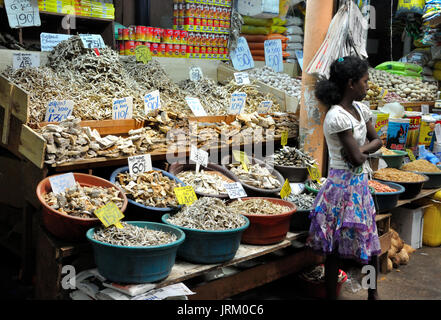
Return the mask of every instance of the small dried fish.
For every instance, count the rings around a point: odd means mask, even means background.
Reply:
[[[170,207],[178,207],[178,202],[173,189],[182,186],[177,182],[164,175],[159,171],[147,171],[149,172],[144,172],[137,175],[132,175],[128,172],[117,174],[117,183],[125,192],[128,197],[136,202],[146,206],[163,208]]]
[[[59,212],[73,216],[83,218],[97,218],[93,215],[96,210],[110,202],[114,202],[118,208],[122,208],[124,200],[120,195],[120,190],[114,187],[106,188],[97,186],[91,187],[82,186],[77,182],[75,188],[68,189],[64,192],[57,194],[50,192],[44,195],[44,199],[47,205]]]
[[[190,206],[186,206],[175,215],[166,220],[170,223],[175,225],[193,229],[206,230],[222,230],[235,229],[245,225],[246,221],[241,215],[230,209],[225,204],[225,202],[219,199],[211,197],[202,197],[196,201]]]
[[[310,194],[304,193],[296,195],[292,193],[288,196],[287,201],[293,202],[296,205],[299,210],[308,210],[312,208],[316,197],[314,194]]]
[[[273,155],[269,156],[271,166],[272,165],[290,166],[297,167],[306,167],[317,163],[315,160],[308,152],[294,147],[285,146],[280,149],[276,151]]]
[[[229,179],[221,174],[215,171],[207,171],[201,170],[197,174],[193,169],[188,171],[183,171],[177,174],[177,178],[178,178],[186,184],[192,186],[196,192],[212,195],[226,194],[227,192],[222,183],[228,182],[229,183],[234,182]]]
[[[235,174],[241,182],[258,188],[269,189],[276,189],[282,186],[279,180],[274,176],[270,172],[264,165],[258,164],[251,164],[247,165],[248,169],[248,172],[245,171],[240,163],[238,164],[230,164],[227,166],[233,174]]]
[[[280,205],[276,203],[263,199],[245,199],[247,200],[238,199],[238,200],[231,202],[228,207],[235,210],[238,214],[242,213],[246,215],[277,215],[285,213],[292,210],[287,206]]]
[[[177,240],[177,235],[159,230],[155,230],[144,227],[140,227],[124,222],[120,222],[124,228],[120,229],[113,225],[107,228],[101,227],[96,230],[94,234],[94,239],[98,241],[114,245],[136,247],[142,247],[162,245],[171,243]]]

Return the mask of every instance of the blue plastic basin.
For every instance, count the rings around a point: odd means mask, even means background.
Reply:
[[[161,222],[161,216],[166,213],[172,213],[181,210],[182,206],[162,208],[156,207],[146,206],[135,201],[129,198],[130,197],[126,194],[128,201],[128,207],[125,214],[129,216],[130,218],[155,222]],[[129,171],[128,165],[117,169],[111,174],[110,181],[115,184],[119,185],[119,182],[117,182],[117,175],[120,173],[124,173]],[[175,176],[163,170],[156,168],[151,168],[156,171],[160,171],[163,175],[168,177],[178,182],[181,186],[185,186],[184,182],[183,182]]]
[[[373,179],[373,181],[376,181],[397,190],[396,192],[379,192],[381,193],[374,192],[372,195],[375,203],[376,211],[381,212],[395,208],[399,199],[400,195],[405,192],[405,187],[397,183],[389,182],[378,180]]]
[[[190,262],[205,264],[221,263],[232,259],[238,250],[243,232],[248,228],[250,223],[248,218],[242,215],[246,221],[245,225],[239,228],[226,230],[215,230],[211,231],[192,229],[171,224],[166,220],[171,217],[168,213],[162,216],[162,220],[166,225],[171,225],[184,231],[187,240],[179,248],[177,253],[179,257]]]
[[[110,244],[98,241],[93,238],[95,228],[89,229],[86,235],[87,239],[91,242],[94,252],[95,262],[101,275],[114,282],[121,283],[147,283],[161,280],[165,278],[169,275],[174,264],[178,248],[185,241],[185,234],[179,229],[172,226],[159,223],[136,221],[126,223],[140,227],[146,227],[150,229],[172,233],[177,236],[177,240],[169,244],[145,247],[129,247]]]

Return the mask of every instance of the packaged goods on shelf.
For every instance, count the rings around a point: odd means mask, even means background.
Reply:
[[[97,1],[85,0],[38,0],[39,10],[43,12],[49,12],[69,14],[73,14],[81,16],[85,16],[108,19],[115,19],[115,10],[114,5],[112,0],[101,0]]]

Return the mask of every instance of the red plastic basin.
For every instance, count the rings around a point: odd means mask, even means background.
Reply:
[[[252,215],[241,212],[240,213],[247,217],[250,221],[250,226],[243,232],[241,243],[265,245],[276,243],[284,240],[288,231],[289,231],[291,215],[295,213],[297,209],[296,205],[290,202],[281,199],[265,197],[246,197],[241,200],[258,199],[263,199],[281,205],[286,206],[291,208],[291,210],[285,213],[276,215],[257,215],[259,214]]]
[[[55,175],[42,180],[38,185],[36,189],[37,196],[42,205],[42,220],[45,227],[50,233],[61,239],[71,241],[79,241],[86,240],[86,233],[89,229],[98,226],[102,222],[97,218],[81,218],[68,215],[55,210],[48,206],[44,200],[43,196],[52,191],[49,179]],[[120,190],[120,197],[124,199],[123,206],[121,210],[123,212],[125,211],[128,203],[127,198],[119,187],[102,178],[91,175],[79,173],[73,173],[76,181],[82,186],[114,187]]]

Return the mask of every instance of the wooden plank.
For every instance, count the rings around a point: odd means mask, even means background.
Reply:
[[[46,146],[46,142],[44,138],[26,125],[23,124],[20,139],[20,144],[18,148],[19,152],[33,163],[39,168],[43,168],[44,164]]]
[[[1,142],[6,145],[8,142],[10,124],[11,116],[11,99],[12,85],[4,77],[0,76],[0,104],[4,110],[3,120],[2,133]]]
[[[25,124],[28,122],[29,116],[29,94],[24,90],[18,86],[12,83],[11,102],[11,114],[15,116],[18,119]]]
[[[431,195],[441,190],[441,189],[422,189],[420,193],[415,197],[410,199],[400,200],[398,200],[397,205],[397,207],[399,207],[405,204],[410,203],[414,201]]]
[[[379,238],[381,249],[381,254],[383,254],[387,252],[391,247],[392,232],[390,231],[379,237]]]

